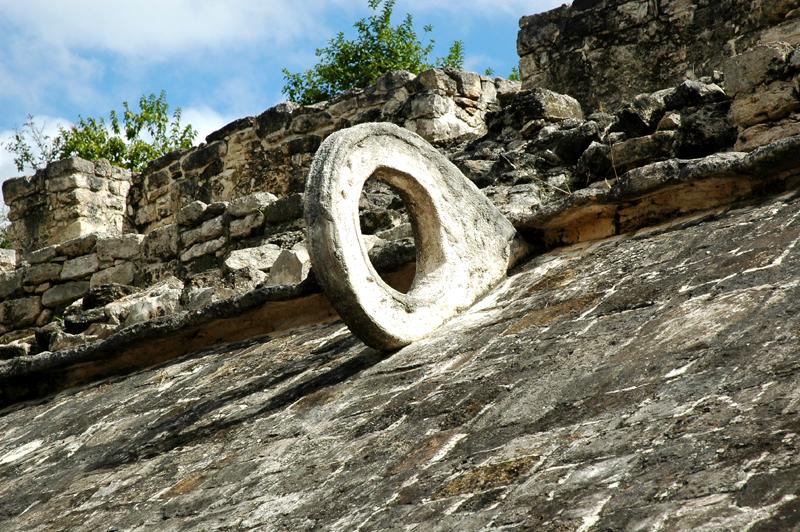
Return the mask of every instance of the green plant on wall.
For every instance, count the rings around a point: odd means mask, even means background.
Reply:
[[[57,135],[53,138],[44,133],[44,127],[35,124],[31,115],[21,128],[17,128],[5,147],[13,154],[16,167],[21,173],[26,168],[41,169],[54,160],[75,156],[90,160],[107,159],[114,165],[140,172],[151,161],[174,150],[191,148],[196,132],[192,125],[181,125],[181,109],[177,108],[170,116],[165,90],[158,95],[152,94],[139,98],[138,109],[131,108],[128,102],[124,102],[121,115],[115,110],[110,111],[108,121],[103,117],[79,117],[77,124],[69,128],[60,127]]]
[[[5,206],[0,205],[0,249],[9,249],[12,247],[8,235],[9,226],[8,213]]]
[[[311,104],[326,100],[346,90],[366,87],[381,76],[391,71],[406,70],[415,74],[435,66],[442,68],[464,68],[463,42],[457,40],[452,44],[447,55],[431,64],[429,58],[435,42],[427,36],[433,31],[431,25],[426,25],[423,29],[427,42],[423,43],[414,28],[412,14],[406,14],[402,22],[394,27],[391,21],[396,0],[369,0],[369,7],[375,13],[354,23],[357,35],[354,39],[347,39],[342,31],[324,47],[316,50],[317,64],[309,70],[297,73],[283,69],[285,84],[282,90],[290,100],[303,104]]]

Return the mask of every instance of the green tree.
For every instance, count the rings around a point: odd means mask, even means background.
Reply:
[[[4,143],[4,147],[15,156],[14,161],[17,170],[21,172],[27,167],[37,169],[43,168],[50,162],[57,159],[61,150],[62,142],[60,135],[54,138],[45,133],[46,124],[36,125],[33,116],[29,114],[24,124],[20,127],[16,127],[10,140]]]
[[[433,31],[429,24],[423,28],[427,43],[423,44],[414,29],[413,16],[406,14],[403,22],[394,27],[391,22],[395,0],[369,0],[369,6],[375,14],[359,20],[354,24],[357,34],[354,40],[347,39],[342,31],[328,42],[328,46],[315,50],[318,62],[312,69],[297,74],[283,68],[285,83],[283,91],[290,100],[303,104],[310,104],[329,99],[338,93],[354,88],[364,88],[382,75],[395,70],[406,70],[416,74],[433,66],[428,60],[435,42],[427,36]],[[447,56],[436,61],[438,67],[459,68],[463,67],[463,43],[457,41],[451,46]]]
[[[10,224],[8,217],[8,212],[6,207],[3,204],[0,208],[0,249],[9,249],[12,247],[10,241],[8,237],[8,232]]]
[[[507,79],[511,81],[521,81],[519,69],[517,66],[513,66],[511,72]]]
[[[450,68],[459,70],[463,69],[464,60],[463,41],[459,40],[454,41],[449,50],[446,57],[437,59],[436,64],[437,68]]]
[[[132,109],[127,102],[123,102],[122,120],[116,110],[110,111],[108,123],[105,118],[83,117],[79,116],[77,124],[69,128],[60,127],[58,135],[52,138],[44,134],[44,126],[37,127],[30,116],[22,128],[18,128],[5,147],[15,155],[14,162],[20,172],[27,166],[38,169],[57,159],[77,156],[90,160],[107,159],[114,165],[140,171],[151,161],[171,151],[190,148],[197,133],[191,125],[182,126],[181,121],[181,109],[177,108],[170,116],[165,90],[158,96],[152,94],[140,97],[137,110]]]

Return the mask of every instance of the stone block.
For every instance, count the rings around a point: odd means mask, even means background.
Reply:
[[[411,110],[408,119],[425,118],[435,118],[443,116],[454,111],[455,104],[452,99],[447,98],[435,93],[426,93],[415,96],[411,101]]]
[[[618,174],[643,165],[674,157],[676,132],[672,131],[660,131],[648,136],[634,138],[615,144],[611,147],[611,160]]]
[[[243,217],[255,212],[263,210],[277,200],[276,196],[267,192],[257,192],[257,193],[232,200],[228,205],[227,210],[230,215],[236,217]]]
[[[213,132],[206,136],[206,142],[210,144],[218,140],[225,140],[232,136],[245,130],[253,128],[255,125],[255,118],[251,117],[245,117],[234,120],[221,128]]]
[[[201,170],[216,160],[224,158],[227,152],[227,143],[223,140],[219,140],[209,144],[200,146],[188,152],[181,161],[181,168],[184,172],[188,172],[196,170]]]
[[[47,290],[42,296],[41,300],[43,306],[50,308],[56,308],[65,306],[81,298],[88,293],[90,287],[90,283],[86,281],[75,281],[55,286]]]
[[[226,242],[225,238],[223,237],[217,239],[196,244],[181,254],[180,259],[183,262],[188,262],[203,256],[211,254],[216,252],[224,246]]]
[[[69,224],[62,229],[51,234],[50,238],[50,242],[64,242],[84,236],[96,235],[98,233],[109,233],[118,232],[121,227],[121,223],[108,223],[108,218],[101,221],[99,220],[79,219]]]
[[[30,351],[30,346],[28,343],[20,342],[13,342],[6,344],[0,345],[0,360],[8,360],[27,355]]]
[[[481,96],[482,92],[481,77],[477,73],[462,71],[448,71],[447,73],[456,81],[457,87],[457,91],[459,94],[468,98],[478,100]]]
[[[229,233],[231,238],[241,238],[249,235],[254,231],[264,225],[265,218],[262,212],[254,212],[241,219],[237,219],[230,222]]]
[[[186,246],[190,246],[196,243],[211,240],[220,236],[223,232],[223,216],[217,216],[217,217],[204,222],[197,228],[183,232],[180,236],[182,243]]]
[[[267,207],[264,211],[266,221],[273,224],[286,222],[302,218],[303,214],[303,194],[297,193],[279,199]]]
[[[583,112],[581,106],[576,99],[570,96],[558,93],[545,89],[537,88],[528,92],[529,102],[535,110],[536,118],[541,118],[552,122],[564,120],[572,118],[577,119],[583,119]]]
[[[77,257],[91,253],[94,249],[97,241],[97,234],[92,233],[69,240],[60,244],[56,248],[57,255],[63,255],[69,257]]]
[[[592,142],[579,159],[576,166],[576,173],[584,178],[587,184],[605,178],[614,177],[614,172],[610,157],[611,149],[608,145],[597,142]]]
[[[393,71],[379,77],[375,82],[374,86],[377,93],[387,93],[399,90],[407,84],[415,79],[416,76],[410,72],[406,71]]]
[[[131,259],[139,256],[141,251],[141,245],[146,236],[141,234],[129,233],[118,237],[102,238],[97,241],[97,254],[100,260],[105,261],[110,261],[116,259]]]
[[[734,150],[748,152],[760,147],[785,138],[800,135],[800,116],[794,114],[793,116],[781,121],[755,125],[746,129],[739,134]]]
[[[89,326],[85,332],[85,335],[90,336],[94,336],[96,339],[101,340],[109,337],[117,331],[118,326],[105,323],[94,323]]]
[[[179,228],[178,224],[170,224],[153,230],[147,234],[143,242],[142,247],[144,254],[148,261],[167,260],[177,257],[178,250]]]
[[[63,192],[79,188],[89,189],[93,188],[90,184],[90,176],[84,175],[85,174],[73,173],[75,174],[64,175],[53,177],[47,180],[45,184],[48,193],[54,193]]]
[[[533,121],[550,122],[557,122],[569,118],[582,119],[583,115],[580,105],[577,101],[568,96],[559,94],[545,89],[522,90],[508,97],[505,107],[504,117],[509,126],[520,131],[527,124]]]
[[[258,247],[248,248],[232,251],[225,260],[224,265],[227,270],[231,271],[235,271],[247,268],[251,268],[266,271],[270,270],[282,251],[279,246],[272,244],[267,244]]]
[[[681,117],[680,113],[674,112],[669,112],[664,115],[659,122],[657,126],[657,131],[667,131],[678,130],[681,125]]]
[[[741,128],[746,128],[757,124],[781,119],[800,109],[800,101],[797,90],[797,80],[793,81],[777,81],[759,89],[753,94],[736,98],[731,107],[731,117],[733,122]]]
[[[50,351],[55,352],[80,346],[98,339],[94,336],[82,334],[71,334],[66,332],[56,331],[51,337],[49,347]]]
[[[304,246],[300,245],[290,250],[282,250],[271,267],[268,283],[271,285],[292,285],[297,284],[306,279],[311,267],[310,259],[307,251]]]
[[[614,123],[612,124],[611,131],[624,133],[629,137],[636,137],[648,135],[655,131],[659,120],[667,109],[666,100],[672,97],[676,89],[666,89],[648,94],[640,94],[634,97],[632,101],[623,106],[616,114]]]
[[[388,117],[399,114],[403,109],[405,104],[408,100],[409,96],[409,92],[406,88],[402,88],[390,94],[388,99],[381,109],[381,117]]]
[[[57,255],[57,246],[52,245],[23,254],[23,260],[31,264],[37,264],[47,262],[53,260]]]
[[[457,91],[457,83],[444,71],[440,69],[430,69],[420,73],[416,79],[417,83],[425,90],[435,91],[450,96],[455,95]]]
[[[83,332],[93,323],[102,322],[106,321],[106,315],[103,308],[96,308],[84,310],[78,305],[72,305],[66,309],[64,317],[63,325],[66,332],[74,334],[78,334]]]
[[[788,60],[794,48],[784,43],[776,42],[757,46],[739,55],[726,60],[723,65],[727,93],[731,96],[736,96],[753,92],[758,86],[773,80],[777,72],[781,70]]]
[[[450,141],[457,138],[466,137],[470,137],[475,138],[480,136],[481,131],[473,129],[469,125],[462,121],[452,112],[442,117],[434,118],[419,118],[415,120],[408,120],[403,124],[406,129],[416,133],[429,142],[434,143]]]
[[[256,118],[256,131],[259,137],[264,137],[281,130],[287,127],[291,121],[293,112],[300,106],[293,102],[283,102],[267,110]]]
[[[796,10],[793,12],[794,17],[774,26],[766,29],[762,34],[760,39],[762,43],[770,43],[781,42],[793,45],[800,45],[800,11]]]
[[[681,118],[681,124],[676,142],[676,156],[683,159],[690,159],[702,157],[730,149],[735,143],[738,132],[730,117],[730,101],[722,101],[684,109]]]
[[[42,304],[39,296],[34,296],[25,298],[11,300],[3,302],[0,306],[0,323],[7,325],[14,329],[33,325],[42,309]]]
[[[132,285],[135,279],[136,269],[134,264],[130,262],[125,262],[102,270],[92,275],[90,282],[90,287],[93,288],[106,284],[114,283],[124,285]]]
[[[61,280],[74,280],[83,278],[88,276],[95,272],[99,269],[99,264],[98,255],[94,253],[92,254],[65,261],[60,276]]]
[[[17,264],[17,254],[16,250],[12,249],[0,249],[0,271],[6,271],[15,269]]]
[[[413,238],[413,228],[411,223],[406,222],[391,228],[376,232],[374,236],[381,240],[389,241],[407,238]],[[371,244],[367,246],[368,250],[375,244]]]
[[[297,110],[292,116],[291,122],[288,129],[295,134],[307,134],[322,129],[326,129],[331,127],[333,123],[333,118],[328,112],[314,106],[304,106]]]
[[[12,271],[0,272],[0,300],[5,300],[22,290],[24,272],[26,271],[21,268]]]
[[[113,167],[107,159],[100,158],[94,161],[94,171],[95,175],[102,177],[111,177]]]
[[[201,219],[203,216],[207,207],[207,204],[201,201],[197,200],[186,205],[179,210],[176,216],[177,223],[184,226],[190,226]]]
[[[175,313],[180,309],[180,299],[184,284],[175,277],[169,277],[147,289],[106,305],[105,310],[109,322],[128,326],[158,317]]]
[[[41,181],[35,179],[32,177],[24,176],[19,178],[8,179],[2,183],[3,198],[5,202],[9,206],[16,202],[20,199],[31,195],[38,191]]]
[[[39,285],[46,282],[55,281],[59,279],[62,268],[62,265],[57,263],[43,263],[32,265],[27,268],[23,282],[26,285]]]
[[[686,80],[664,97],[664,103],[667,111],[678,110],[726,100],[728,97],[723,89],[717,85],[713,83],[708,84],[693,80]]]
[[[47,167],[46,172],[48,179],[52,179],[66,174],[75,173],[82,173],[92,175],[95,173],[95,167],[93,163],[79,157],[72,157],[50,163]]]

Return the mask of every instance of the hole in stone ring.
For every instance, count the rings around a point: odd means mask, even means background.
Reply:
[[[367,251],[371,266],[388,286],[404,294],[408,293],[431,272],[435,270],[443,258],[435,244],[438,240],[437,235],[426,232],[438,225],[432,217],[433,208],[431,200],[418,182],[411,176],[393,169],[379,168],[368,178],[363,187],[359,201],[359,222],[362,244]]]

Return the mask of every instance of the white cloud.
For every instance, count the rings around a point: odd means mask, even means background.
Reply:
[[[205,141],[206,136],[234,120],[237,117],[226,117],[208,106],[199,106],[195,107],[189,107],[182,110],[181,124],[191,124],[198,133],[195,139],[195,145]]]
[[[325,22],[326,14],[332,11],[366,11],[366,0],[230,0],[223,2],[216,0],[139,0],[135,1],[73,0],[68,2],[48,0],[0,0],[0,12],[6,24],[10,24],[26,35],[25,44],[38,43],[54,49],[103,51],[115,53],[145,61],[159,61],[177,54],[196,53],[205,49],[258,43],[282,47],[305,36],[330,32]],[[561,0],[471,0],[467,2],[432,0],[400,0],[395,12],[444,11],[450,13],[479,14],[487,16],[526,15],[553,8],[565,3]]]
[[[230,45],[262,42],[280,45],[319,29],[320,24],[316,17],[308,15],[324,3],[319,0],[294,1],[288,0],[233,0],[222,2],[215,0],[142,0],[124,2],[103,0],[74,0],[67,2],[47,0],[0,0],[0,10],[5,20],[38,41],[57,48],[105,51],[124,55],[147,61],[160,60],[175,54],[192,53],[225,45]]]

